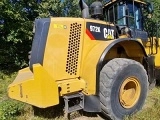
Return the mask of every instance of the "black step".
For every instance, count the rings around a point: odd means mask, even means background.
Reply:
[[[75,111],[80,110],[84,108],[84,95],[81,93],[75,93],[77,94],[67,95],[62,98],[64,98],[65,106],[65,113],[67,114]]]

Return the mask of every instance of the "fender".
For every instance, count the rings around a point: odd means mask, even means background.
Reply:
[[[126,41],[133,41],[137,43],[138,43],[141,48],[145,58],[147,58],[148,57],[144,47],[141,43],[142,42],[140,42],[137,40],[133,38],[119,38],[121,39],[116,39],[115,41],[108,45],[101,55],[101,56],[98,63],[97,62],[96,75],[96,93],[98,96],[99,92],[99,78],[100,72],[103,66],[103,64],[102,64],[105,57],[111,48],[115,45],[121,42]],[[153,69],[152,69],[150,73],[153,74]],[[146,65],[149,66],[149,65],[150,64]],[[155,76],[153,75],[152,75],[150,76]]]
[[[142,50],[143,55],[145,58],[148,58],[147,53],[146,55],[145,49],[141,43],[135,39],[131,38],[122,38],[120,39],[116,39],[109,44],[107,46],[103,51],[100,56],[96,66],[96,81],[94,82],[96,82],[95,86],[96,84],[95,88],[96,86],[95,90],[95,94],[93,95],[87,95],[85,96],[84,109],[82,110],[89,112],[99,112],[101,111],[99,97],[99,78],[100,72],[103,66],[103,62],[105,58],[105,57],[112,47],[117,44],[124,41],[130,41],[135,42],[139,45]],[[93,108],[92,104],[96,105]],[[148,59],[144,59],[146,60]],[[147,63],[149,63],[148,61]],[[148,68],[148,65],[147,66]]]

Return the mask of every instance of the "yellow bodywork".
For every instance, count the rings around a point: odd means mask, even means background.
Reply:
[[[11,85],[9,85],[8,91],[9,97],[25,102],[31,104],[35,105],[42,108],[49,106],[55,105],[59,103],[59,99],[58,86],[54,78],[50,75],[48,73],[40,64],[35,64],[33,67],[33,73],[27,68],[24,69],[19,71],[18,75]]]
[[[8,90],[9,97],[18,100],[37,106],[42,108],[55,105],[59,103],[59,97],[67,94],[71,94],[80,91],[87,95],[95,95],[96,89],[96,66],[98,62],[101,55],[108,44],[112,43],[113,40],[107,41],[102,41],[92,40],[85,34],[85,30],[86,22],[96,22],[96,20],[87,20],[80,18],[51,18],[51,21],[45,49],[43,62],[43,66],[37,63],[33,65],[33,72],[28,68],[20,70],[16,78],[13,83],[9,85]],[[71,49],[69,52],[70,47],[69,49],[70,39],[72,43],[75,36],[72,37],[71,25],[74,28],[79,25],[80,27],[76,34],[82,38],[78,40],[79,48],[78,52],[74,53],[75,51]],[[66,66],[70,67],[67,62],[68,58],[70,60],[69,64],[76,64],[77,69],[74,71],[67,71],[68,68]],[[78,54],[78,58],[76,62],[70,58],[74,57],[72,55]],[[103,24],[107,24],[105,21]],[[103,22],[98,22],[101,23]]]
[[[151,42],[143,42],[142,44],[144,45],[146,52],[148,55],[153,54],[155,56],[155,65],[158,69],[160,66],[160,46],[159,48],[160,44],[159,40],[160,42],[160,38],[158,38],[158,42],[156,42],[156,38],[154,36],[153,41],[153,48],[151,47],[151,45],[152,47]],[[150,50],[152,49],[152,51]],[[153,53],[151,52],[153,51]]]
[[[82,92],[86,95],[95,95],[96,93],[97,65],[102,54],[107,47],[116,40],[108,40],[104,41],[100,40],[91,40],[89,36],[86,33],[86,22],[105,24],[110,24],[108,23],[96,20],[92,20],[79,18],[51,18],[48,35],[43,58],[43,65],[39,64],[40,63],[33,64],[33,70],[30,70],[30,68],[27,68],[20,70],[15,80],[9,85],[8,89],[8,93],[9,97],[18,100],[37,106],[43,108],[55,105],[59,103],[59,97],[77,92]],[[137,43],[133,41],[125,41],[118,44],[124,48],[126,53],[121,56],[122,57],[128,57],[136,60],[141,62],[144,55],[143,51]],[[116,44],[104,58],[107,59],[111,59],[115,57],[119,57],[116,53]],[[160,57],[157,53],[155,61],[157,66],[160,66],[159,61]],[[148,54],[149,54],[149,47],[145,47]],[[79,56],[75,59],[72,59],[76,57],[74,56]],[[73,47],[74,49],[70,48]]]
[[[73,52],[75,52],[74,50],[70,50],[70,53],[68,54],[67,51],[68,53],[70,35],[70,31],[71,23],[74,24],[78,23],[76,24],[82,25],[80,30],[83,30],[84,28],[84,20],[82,19],[73,19],[67,18],[69,19],[63,18],[52,18],[51,21],[48,36],[46,45],[45,50],[44,57],[43,66],[47,71],[48,73],[53,74],[54,74],[54,77],[55,80],[62,80],[67,78],[67,79],[79,77],[80,69],[80,64],[76,64],[77,66],[76,76],[75,74],[69,74],[65,71],[66,67],[67,54],[69,55],[69,57],[72,56]],[[79,51],[83,51],[82,50],[82,44],[83,40],[78,40],[79,44],[81,44],[81,46],[79,46]],[[79,59],[76,61],[80,63],[81,61],[81,53],[79,52]],[[81,38],[83,38],[83,34],[76,33],[79,34]],[[66,28],[62,27],[61,29],[62,24],[64,26],[66,26]],[[72,42],[74,40],[73,38]],[[57,73],[55,74],[53,73]]]

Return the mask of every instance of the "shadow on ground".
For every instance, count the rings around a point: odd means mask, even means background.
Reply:
[[[34,116],[43,117],[41,118],[49,119],[53,119],[58,118],[64,116],[63,107],[63,105],[59,104],[61,105],[57,105],[52,107],[41,109],[43,108],[38,108],[33,106],[34,114]]]
[[[110,119],[106,119],[101,113],[93,113],[85,112],[81,110],[82,111],[71,112],[73,113],[69,114],[68,118],[64,117],[65,116],[63,108],[64,108],[64,104],[61,104],[56,106],[43,109],[37,108],[38,107],[33,107],[34,111],[34,116],[36,116],[46,119],[50,119],[54,120],[54,119],[58,120],[58,117],[60,120],[64,119],[62,120],[108,120]]]

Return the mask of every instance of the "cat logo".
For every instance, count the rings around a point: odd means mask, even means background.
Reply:
[[[107,39],[113,39],[115,38],[111,35],[109,35],[108,34]]]
[[[114,31],[115,30],[111,29],[104,28],[103,30],[104,34],[104,38],[107,39],[114,39]]]

